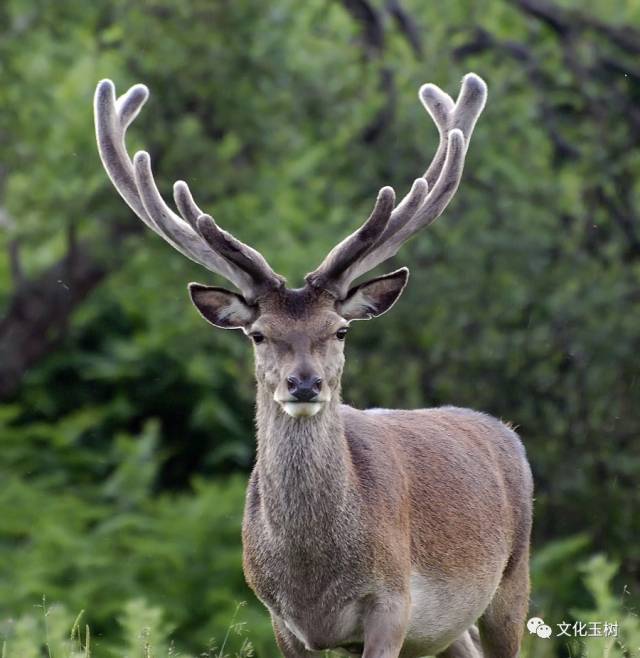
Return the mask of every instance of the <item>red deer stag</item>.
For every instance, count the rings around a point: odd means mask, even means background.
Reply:
[[[341,403],[341,378],[344,362],[344,340],[351,322],[380,316],[394,305],[408,281],[406,267],[353,286],[352,281],[395,255],[403,243],[439,217],[458,189],[470,136],[486,101],[486,84],[475,74],[466,75],[457,102],[433,84],[423,85],[418,96],[438,127],[440,142],[431,165],[397,206],[392,188],[381,188],[369,219],[357,230],[337,245],[305,280],[304,287],[291,290],[260,254],[221,228],[196,205],[185,182],[178,181],[173,188],[179,216],[163,200],[155,184],[148,154],[141,150],[131,160],[125,146],[125,133],[149,95],[146,86],[136,85],[117,100],[113,84],[106,79],[98,84],[94,101],[97,138],[102,163],[120,195],[145,224],[184,255],[231,282],[239,292],[193,283],[189,285],[191,299],[202,316],[216,327],[242,330],[254,343],[257,387],[257,461],[248,485],[243,527],[245,578],[270,612],[278,645],[286,658],[305,658],[331,648],[367,658],[419,657],[424,656],[514,658],[519,652],[529,596],[528,556],[532,509],[532,478],[523,447],[516,433],[497,419],[475,411],[452,407],[411,410],[357,410]]]

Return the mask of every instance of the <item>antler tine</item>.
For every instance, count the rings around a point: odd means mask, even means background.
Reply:
[[[236,239],[233,235],[217,226],[211,215],[201,214],[196,221],[197,228],[200,234],[208,244],[230,262],[236,265],[253,278],[258,284],[264,276],[265,269],[269,267],[265,259],[260,253]],[[278,285],[284,285],[285,279],[274,273]]]
[[[123,129],[123,135],[127,128],[135,119],[146,102],[149,96],[149,90],[144,84],[137,84],[133,86],[115,102],[116,111]],[[104,83],[111,87],[111,92],[110,97],[115,99],[115,89],[111,81],[105,79]]]
[[[179,180],[174,183],[174,200],[180,214],[193,228],[197,230],[197,219],[205,213],[199,208],[195,202],[188,186],[186,182]]]
[[[214,219],[199,208],[193,199],[187,183],[183,181],[177,181],[174,185],[174,198],[179,211],[182,216],[215,251],[250,275],[257,282],[263,277],[266,270],[271,271],[267,262],[259,252],[240,241],[231,234],[218,227]],[[285,283],[284,278],[274,273],[279,285]]]
[[[426,84],[421,87],[419,94],[421,102],[436,124],[439,132],[440,140],[436,154],[424,176],[432,187],[441,171],[446,154],[447,146],[447,136],[450,131],[457,128],[461,130],[465,138],[465,144],[468,144],[476,122],[485,105],[487,92],[486,85],[480,77],[473,73],[469,73],[463,79],[460,92],[455,105],[450,96],[433,84]]]
[[[395,200],[395,191],[390,187],[383,187],[379,192],[375,205],[369,217],[361,227],[332,249],[323,262],[320,267],[305,277],[306,282],[316,287],[323,288],[339,296],[341,292],[339,284],[341,276],[359,258],[363,256],[375,243],[385,229],[393,211]]]
[[[423,106],[428,112],[436,125],[439,135],[439,143],[435,154],[424,175],[431,188],[437,180],[446,156],[448,131],[451,127],[451,118],[455,111],[455,104],[449,95],[434,84],[429,83],[422,86],[419,91],[419,98]]]
[[[460,93],[455,104],[450,96],[433,84],[422,85],[418,96],[438,128],[440,139],[436,153],[423,178],[415,180],[410,191],[393,212],[384,230],[367,251],[354,260],[325,287],[343,298],[354,279],[396,254],[400,247],[418,231],[433,222],[444,210],[456,192],[462,175],[466,151],[476,122],[485,105],[487,91],[485,82],[472,72],[463,77]],[[311,283],[318,280],[313,272],[306,280]]]
[[[125,148],[126,129],[145,103],[149,94],[145,85],[134,85],[116,104],[115,89],[111,80],[104,79],[97,85],[94,102],[95,123],[99,154],[109,177],[119,193],[131,208],[151,229],[160,234],[159,229],[147,214],[141,201],[134,181],[133,167]]]
[[[222,253],[211,246],[197,230],[197,220],[203,213],[194,202],[186,183],[179,181],[174,186],[175,199],[182,218],[172,211],[163,200],[154,181],[149,154],[143,151],[137,152],[132,163],[126,149],[125,138],[127,128],[136,117],[149,95],[148,89],[143,85],[136,85],[116,101],[114,84],[109,80],[103,80],[97,86],[94,105],[97,139],[101,159],[108,174],[119,193],[144,223],[161,236],[181,253],[211,271],[223,276],[237,286],[250,303],[264,290],[281,286],[284,280],[271,269],[265,259],[256,251],[227,234],[237,250],[246,252],[246,259],[228,257],[229,251]]]
[[[211,250],[197,233],[193,230],[189,224],[175,214],[164,201],[156,185],[152,172],[149,153],[140,150],[134,156],[133,162],[135,183],[144,207],[148,215],[152,217],[162,236],[183,254],[235,283],[244,287],[244,281],[238,279],[238,272],[216,253]]]
[[[423,203],[427,196],[429,189],[429,185],[425,178],[420,178],[415,180],[410,191],[401,202],[394,210],[388,223],[384,231],[375,243],[374,247],[385,242],[388,237],[398,232],[416,213]]]

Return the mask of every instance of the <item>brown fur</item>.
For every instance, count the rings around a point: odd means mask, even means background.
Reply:
[[[348,645],[353,651],[364,645],[365,655],[420,655],[421,647],[404,638],[409,616],[411,574],[416,572],[436,581],[478,583],[478,588],[492,590],[480,623],[486,658],[517,655],[528,597],[527,555],[531,519],[532,479],[522,445],[513,429],[482,413],[451,407],[412,411],[382,410],[360,411],[339,403],[343,358],[336,359],[338,344],[326,345],[320,338],[332,313],[333,299],[323,293],[282,291],[262,301],[259,327],[279,345],[273,349],[256,346],[258,458],[248,488],[243,531],[245,574],[250,585],[271,611],[277,638],[284,656],[305,656],[316,651]],[[273,398],[278,383],[299,361],[311,363],[333,388],[330,400],[313,418],[290,418]],[[477,649],[469,639],[461,638],[447,655],[473,656]],[[366,650],[371,628],[383,636],[374,639],[379,650]],[[295,303],[304,298],[305,312]],[[356,619],[355,624],[343,622],[343,618]]]

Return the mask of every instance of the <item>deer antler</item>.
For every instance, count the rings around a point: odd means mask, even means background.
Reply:
[[[174,198],[181,217],[172,211],[162,198],[153,178],[149,154],[143,151],[137,152],[132,161],[127,152],[125,142],[126,131],[148,98],[149,92],[145,85],[135,85],[116,101],[114,84],[109,80],[103,80],[97,85],[94,102],[96,133],[101,160],[112,182],[125,201],[144,223],[185,256],[229,280],[240,290],[250,304],[264,292],[284,285],[284,279],[273,271],[261,254],[220,228],[210,216],[203,213],[194,202],[186,182],[179,181],[174,184]]]
[[[310,285],[325,289],[340,299],[345,297],[353,280],[395,255],[401,246],[416,233],[439,217],[453,197],[461,179],[466,151],[476,122],[485,105],[487,92],[486,85],[479,76],[469,72],[464,78],[458,98],[455,104],[450,96],[433,84],[422,85],[418,96],[438,128],[440,140],[436,153],[424,176],[415,181],[410,191],[394,210],[393,205],[394,194],[391,188],[382,188],[373,213],[363,226],[336,246],[317,269],[306,276],[306,280]]]

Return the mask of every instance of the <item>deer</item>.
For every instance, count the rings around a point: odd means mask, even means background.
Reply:
[[[482,412],[450,406],[414,410],[356,409],[341,402],[345,338],[353,322],[381,316],[395,304],[408,282],[409,270],[404,267],[354,285],[354,281],[395,255],[404,243],[440,216],[458,190],[471,133],[486,103],[487,86],[478,75],[466,74],[456,101],[434,84],[422,85],[418,97],[438,128],[439,142],[433,160],[398,204],[392,187],[382,187],[367,221],[333,248],[317,268],[305,276],[303,287],[289,288],[258,251],[240,241],[199,208],[184,180],[174,183],[175,212],[165,203],[154,181],[149,153],[140,151],[130,158],[125,143],[126,131],[149,96],[148,88],[138,83],[117,99],[112,81],[103,79],[97,86],[94,103],[98,149],[104,168],[119,194],[144,224],[185,256],[230,282],[236,290],[190,282],[189,295],[198,312],[214,327],[240,330],[253,342],[256,385],[256,459],[247,488],[242,528],[243,566],[246,581],[269,612],[277,645],[286,658],[314,658],[327,649],[365,658],[438,656],[446,658],[513,658],[519,654],[529,599],[529,562],[533,482],[523,443],[510,425]]]

